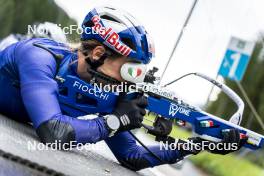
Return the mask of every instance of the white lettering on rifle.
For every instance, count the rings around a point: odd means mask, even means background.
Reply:
[[[169,115],[175,116],[178,112],[181,114],[183,114],[187,116],[191,115],[190,114],[190,110],[187,109],[172,103],[171,103],[169,111]]]

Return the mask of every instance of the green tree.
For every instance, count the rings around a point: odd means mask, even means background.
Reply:
[[[22,0],[24,1],[18,0],[0,0],[0,24],[1,28],[0,33],[0,39],[12,33],[16,33],[25,34],[27,33],[27,26],[33,24],[37,22],[41,23],[47,21],[62,25],[63,26],[67,26],[72,24],[76,24],[76,21],[72,19],[52,0]],[[66,37],[71,40],[75,40],[80,37],[75,33]]]

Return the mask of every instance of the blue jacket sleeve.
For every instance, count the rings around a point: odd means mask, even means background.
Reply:
[[[179,150],[175,150],[162,148],[158,145],[154,146],[148,146],[149,149],[162,160],[162,162],[149,153],[144,147],[140,146],[137,144],[135,139],[127,132],[123,132],[105,140],[107,144],[118,160],[121,164],[133,170],[138,170],[143,169],[148,167],[152,167],[164,164],[170,164],[175,163],[184,158],[185,154]]]
[[[90,120],[81,120],[68,116],[62,114],[57,97],[58,91],[58,87],[56,82],[54,79],[56,68],[56,62],[52,55],[48,52],[31,44],[26,44],[16,48],[16,60],[19,72],[21,92],[23,102],[35,128],[38,129],[42,129],[41,134],[37,133],[44,142],[50,141],[46,138],[53,140],[68,139],[68,135],[72,135],[71,140],[73,139],[81,143],[94,143],[106,138],[108,136],[108,132],[104,125],[103,119],[100,117]],[[42,127],[44,123],[45,127]]]

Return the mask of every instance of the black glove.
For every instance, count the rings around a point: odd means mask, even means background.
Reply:
[[[137,128],[140,128],[142,125],[143,118],[146,113],[146,111],[145,109],[148,104],[147,99],[146,97],[142,96],[132,100],[123,99],[119,99],[117,103],[117,105],[113,113],[116,117],[117,116],[120,122],[120,126],[118,130],[118,132],[130,130]]]
[[[202,139],[198,137],[190,138],[190,140],[194,143],[199,145],[202,146],[202,142],[204,145],[204,149],[212,153],[224,155],[238,150],[246,143],[247,139],[248,138],[245,138],[241,139],[239,130],[235,129],[230,129],[230,130],[223,133],[223,140],[220,142],[215,142]],[[219,148],[217,147],[209,147],[210,144],[213,144],[210,146],[219,146]]]
[[[239,150],[246,142],[248,138],[247,137],[242,139],[240,137],[240,131],[236,129],[231,129],[228,131],[223,133],[223,141],[219,143],[227,144],[225,145],[231,145],[231,146],[235,144],[235,147],[231,147],[230,150],[215,150],[211,151],[212,153],[225,155],[226,154]]]

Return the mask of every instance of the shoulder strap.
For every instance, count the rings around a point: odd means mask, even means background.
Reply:
[[[58,72],[60,67],[61,62],[64,57],[65,56],[61,53],[56,52],[53,50],[63,50],[65,52],[70,52],[68,48],[66,47],[59,46],[47,45],[40,43],[35,42],[35,43],[32,44],[35,46],[41,48],[49,52],[54,58],[56,62],[56,76]]]

